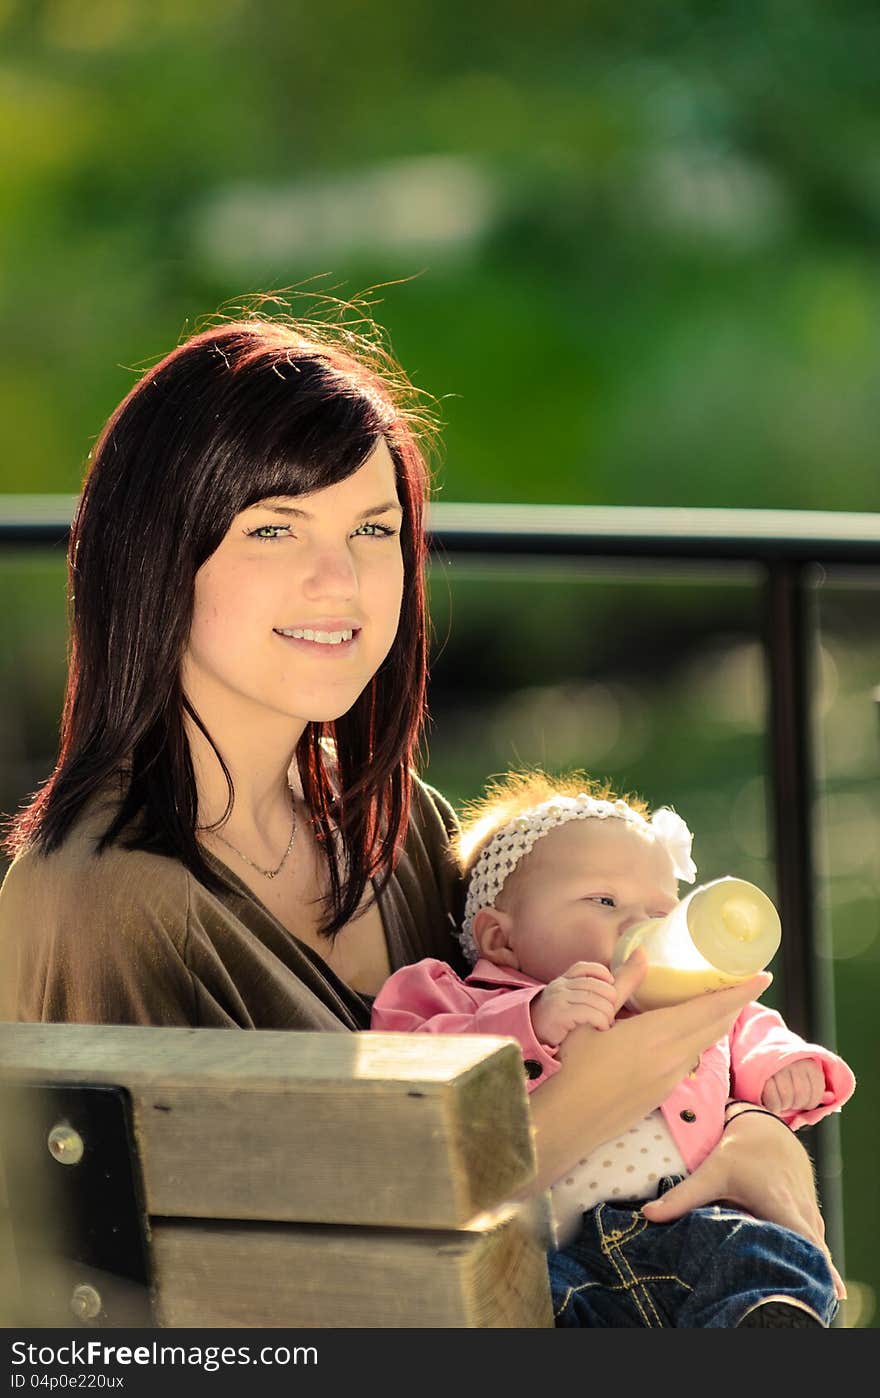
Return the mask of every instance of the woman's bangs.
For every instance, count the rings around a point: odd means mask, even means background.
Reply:
[[[349,478],[365,463],[380,437],[364,435],[328,442],[325,449],[306,454],[302,452],[274,452],[248,460],[240,474],[241,500],[234,513],[272,497],[296,497],[311,494]]]
[[[349,478],[363,465],[385,432],[394,426],[394,415],[387,404],[381,413],[379,404],[366,395],[339,392],[338,383],[328,384],[324,375],[313,377],[304,372],[294,383],[298,391],[292,400],[289,382],[269,374],[267,384],[271,397],[262,404],[263,411],[252,419],[235,443],[234,454],[238,459],[237,484],[240,489],[239,511],[272,496],[299,496],[314,493]]]

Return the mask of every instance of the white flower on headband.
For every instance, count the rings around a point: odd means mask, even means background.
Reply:
[[[621,819],[650,833],[669,854],[676,878],[693,884],[696,877],[696,866],[691,856],[693,836],[683,819],[669,808],[658,808],[649,822],[622,799],[611,801],[580,793],[576,797],[555,796],[535,807],[521,812],[493,835],[481,852],[471,872],[466,900],[464,919],[459,938],[465,955],[472,965],[479,955],[473,936],[473,919],[481,908],[493,906],[507,879],[519,862],[543,835],[572,819]]]
[[[651,827],[659,843],[664,846],[671,859],[676,878],[691,883],[695,881],[697,870],[691,855],[693,839],[693,835],[682,818],[670,808],[663,807],[654,812],[651,821]]]

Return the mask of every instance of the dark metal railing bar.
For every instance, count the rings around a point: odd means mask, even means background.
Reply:
[[[812,875],[814,864],[811,813],[813,797],[813,764],[810,728],[810,698],[814,673],[805,610],[804,565],[784,561],[768,567],[765,588],[766,626],[765,643],[768,683],[768,769],[771,775],[771,816],[777,868],[777,897],[783,928],[797,928],[797,939],[784,937],[781,952],[787,1019],[794,1030],[808,1038],[811,1030],[819,1031],[819,996],[811,957],[798,955],[801,938],[813,952],[816,943]]]
[[[767,761],[771,777],[771,813],[777,880],[777,901],[783,929],[796,929],[796,936],[784,936],[780,947],[783,1015],[790,1026],[809,1042],[835,1043],[834,1008],[830,961],[819,953],[817,930],[817,885],[813,823],[817,783],[814,744],[814,698],[818,682],[818,621],[815,595],[810,579],[814,565],[782,559],[768,566],[764,590],[765,611],[764,644],[768,683]],[[827,1240],[839,1270],[844,1271],[843,1207],[838,1117],[830,1117],[810,1133],[825,1220]]]
[[[443,546],[457,553],[587,554],[592,556],[720,560],[769,561],[781,558],[859,563],[880,561],[880,514],[847,512],[529,505],[467,505],[439,502],[429,508],[429,528]]]
[[[807,562],[819,559],[827,563],[880,563],[880,514],[844,512],[526,505],[495,505],[436,502],[428,510],[428,532],[432,547],[458,554],[620,557],[755,561],[770,562],[784,559]],[[51,545],[65,542],[77,497],[69,495],[0,495],[0,545]]]

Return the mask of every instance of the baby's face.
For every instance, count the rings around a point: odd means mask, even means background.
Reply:
[[[507,881],[495,904],[510,914],[513,922],[510,943],[522,971],[544,983],[556,978],[577,961],[593,961],[608,965],[618,938],[637,922],[667,914],[677,904],[677,884],[669,854],[648,834],[617,818],[571,820],[540,839]]]

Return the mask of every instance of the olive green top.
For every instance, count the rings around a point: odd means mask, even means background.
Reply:
[[[91,802],[61,847],[46,857],[31,849],[15,859],[0,890],[0,1020],[307,1030],[369,1029],[371,1000],[346,985],[310,947],[293,936],[227,866],[206,851],[205,858],[224,885],[220,895],[207,890],[177,859],[115,845],[96,856],[96,840],[108,826],[113,813],[112,798],[104,796]],[[411,821],[398,866],[378,901],[392,970],[424,957],[437,957],[463,969],[452,927],[460,922],[462,891],[449,845],[456,823],[453,811],[436,791],[419,781],[414,783]]]

